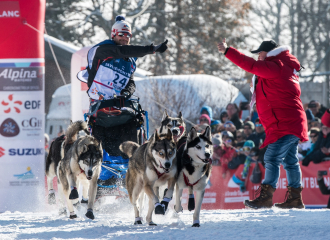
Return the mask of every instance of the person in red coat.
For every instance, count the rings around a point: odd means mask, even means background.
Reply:
[[[258,54],[258,61],[243,54],[234,48],[227,46],[225,39],[218,46],[218,50],[225,55],[225,57],[244,70],[254,74],[252,90],[252,101],[255,100],[260,122],[265,128],[266,136],[265,140],[261,148],[268,146],[264,157],[265,167],[265,178],[260,187],[260,196],[252,201],[247,200],[243,203],[250,208],[271,208],[273,204],[272,198],[279,178],[280,170],[280,164],[284,165],[288,181],[288,196],[285,203],[275,204],[276,207],[283,208],[304,208],[301,195],[302,190],[301,173],[298,156],[298,144],[299,140],[303,142],[308,140],[307,121],[305,112],[300,97],[301,92],[298,74],[301,66],[297,58],[290,53],[290,47],[286,46],[278,46],[276,42],[272,40],[268,41],[263,41],[257,50],[250,52]]]

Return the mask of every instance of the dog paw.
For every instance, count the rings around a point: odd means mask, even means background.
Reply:
[[[163,201],[161,201],[161,205],[165,206],[164,207],[164,211],[166,212],[168,207],[169,202]]]
[[[61,208],[60,210],[59,208],[58,214],[61,215],[67,215],[67,211],[66,208]]]
[[[183,209],[181,205],[181,210],[177,210],[176,206],[175,204],[174,209],[176,213],[181,213],[179,212],[183,213]]]
[[[149,226],[157,226],[157,224],[151,221],[150,223],[149,221]]]
[[[82,199],[81,202],[83,204],[88,204],[88,200],[86,200]]]
[[[165,206],[158,203],[156,203],[155,211],[155,215],[156,214],[164,215],[165,213]]]
[[[134,225],[138,225],[142,224],[142,221],[138,220],[139,221],[135,221],[134,224]]]
[[[77,215],[75,214],[70,214],[70,219],[78,218],[77,217]]]
[[[93,211],[88,210],[86,214],[85,215],[86,217],[93,220],[95,218],[93,212]]]
[[[199,223],[195,223],[191,226],[194,227],[200,227],[200,224]]]
[[[69,199],[73,200],[79,198],[79,196],[78,192],[76,188],[74,188],[73,190],[72,188],[70,195],[69,194]]]
[[[56,204],[56,200],[55,193],[49,193],[48,198],[48,204],[52,205],[55,204]]]
[[[189,198],[188,205],[188,210],[191,211],[195,209],[195,199],[193,198]]]

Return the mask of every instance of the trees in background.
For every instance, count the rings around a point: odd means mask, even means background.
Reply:
[[[147,56],[146,60],[138,64],[141,68],[152,71],[155,75],[204,73],[218,76],[222,78],[229,78],[237,68],[223,59],[219,57],[216,45],[223,37],[230,37],[226,40],[233,46],[243,47],[245,37],[243,29],[246,25],[250,4],[243,0],[139,0],[82,0],[78,1],[72,0],[48,0],[46,6],[46,27],[49,35],[81,46],[92,45],[110,36],[112,26],[116,15],[124,15],[132,25],[133,36],[131,44],[157,44],[168,38],[170,47],[168,52],[162,55],[158,54]]]

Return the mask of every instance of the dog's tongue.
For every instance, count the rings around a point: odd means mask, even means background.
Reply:
[[[209,164],[212,164],[212,159],[210,158],[208,159],[207,159]]]

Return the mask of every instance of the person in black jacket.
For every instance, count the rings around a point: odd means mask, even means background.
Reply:
[[[330,157],[330,150],[329,152],[330,144],[330,115],[329,108],[324,114],[321,120],[323,125],[322,124],[321,130],[319,134],[318,139],[315,144],[313,151],[305,157],[302,161],[302,165],[307,166],[308,166],[311,161],[315,163],[319,163],[325,159],[323,158]]]
[[[152,45],[142,46],[130,45],[130,40],[132,36],[130,24],[126,22],[124,16],[117,16],[116,21],[112,27],[111,39],[106,40],[97,44],[90,49],[87,56],[88,65],[86,69],[88,73],[88,79],[87,83],[89,88],[87,92],[90,98],[91,106],[101,101],[111,100],[117,96],[124,96],[127,100],[135,91],[135,85],[133,77],[136,67],[136,61],[138,57],[142,57],[157,52],[162,53],[166,51],[167,47],[167,40],[158,45]],[[114,126],[105,126],[98,123],[97,118],[104,114],[113,115],[113,113],[120,114],[120,109],[115,106],[112,106],[100,109],[94,114],[90,118],[89,122],[92,127],[92,133],[97,139],[102,141],[102,147],[110,156],[121,156],[125,158],[128,157],[119,150],[119,145],[123,142],[128,140],[137,142],[137,127],[135,121],[131,121],[122,125]]]
[[[321,173],[323,171],[318,171],[317,177],[317,181],[318,181],[319,188],[322,194],[326,195],[330,195],[330,186],[327,187],[325,184],[323,176]],[[327,206],[327,208],[330,208],[330,198],[329,198]]]
[[[226,108],[227,113],[229,118],[229,120],[233,122],[237,130],[243,128],[243,123],[241,119],[239,117],[239,111],[238,106],[234,103],[229,103]]]

